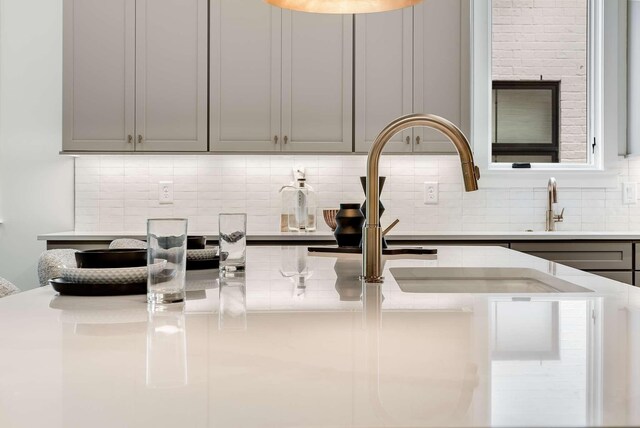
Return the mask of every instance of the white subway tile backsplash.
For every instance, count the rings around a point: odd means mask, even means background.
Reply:
[[[81,157],[76,159],[76,231],[121,231],[144,232],[149,217],[187,217],[192,231],[213,232],[217,231],[217,215],[221,212],[249,212],[249,230],[264,232],[278,231],[280,222],[280,187],[292,181],[292,168],[299,166],[305,167],[308,183],[318,191],[318,230],[329,231],[322,218],[322,208],[337,208],[340,202],[362,203],[364,195],[359,178],[366,172],[366,156],[316,156],[206,155],[202,156],[109,156]],[[450,231],[506,231],[543,230],[547,201],[546,182],[534,188],[482,189],[473,193],[464,192],[457,156],[418,156],[386,155],[381,159],[380,172],[388,178],[382,193],[382,201],[386,208],[382,221],[386,225],[396,218],[401,219],[395,231],[409,232]],[[575,231],[623,231],[640,229],[640,204],[626,205],[622,203],[621,189],[575,188],[566,189],[559,186],[557,211],[565,207],[565,221],[557,226],[558,230]],[[620,161],[621,181],[640,181],[640,160]],[[174,205],[160,205],[158,201],[158,181],[174,181]],[[423,200],[424,181],[439,182],[439,204],[425,205]]]

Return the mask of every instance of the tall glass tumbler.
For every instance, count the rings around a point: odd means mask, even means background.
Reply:
[[[149,219],[147,223],[148,261],[148,268],[147,301],[152,304],[166,304],[183,302],[185,298],[185,287],[187,236],[187,219]],[[160,263],[164,264],[162,269],[155,268]]]
[[[244,270],[246,262],[246,230],[247,216],[243,213],[238,214],[222,213],[219,216],[219,235],[220,257],[220,270],[225,271],[233,271]]]

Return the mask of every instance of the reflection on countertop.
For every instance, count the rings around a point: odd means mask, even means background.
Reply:
[[[7,327],[0,332],[0,367],[4,368],[0,375],[0,426],[99,427],[128,426],[261,426],[538,426],[639,425],[640,417],[640,291],[623,284],[499,247],[440,247],[437,259],[386,258],[385,284],[361,286],[359,257],[315,256],[293,247],[248,247],[247,271],[218,279],[217,271],[203,271],[191,284],[187,301],[164,313],[148,312],[144,296],[92,298],[59,296],[48,286],[0,300],[0,321]],[[447,294],[402,292],[388,271],[395,267],[524,267],[539,270],[589,289],[590,293]],[[35,400],[40,404],[37,413],[31,408]]]

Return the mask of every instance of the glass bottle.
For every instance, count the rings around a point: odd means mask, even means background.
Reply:
[[[281,188],[282,198],[283,210],[286,215],[288,228],[289,231],[300,232],[310,232],[316,230],[316,219],[317,199],[316,194],[312,187],[307,184],[305,178],[298,178],[295,183]]]

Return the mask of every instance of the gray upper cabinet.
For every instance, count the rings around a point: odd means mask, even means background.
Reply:
[[[135,0],[64,0],[64,57],[63,98],[63,150],[77,150],[118,151],[133,150],[135,89]]]
[[[207,151],[207,120],[208,0],[136,0],[136,151]]]
[[[64,0],[64,97],[63,151],[207,151],[207,68],[208,0],[186,0],[179,2],[168,0]]]
[[[411,7],[390,12],[356,15],[355,69],[356,75],[355,102],[356,106],[355,123],[355,151],[360,152],[367,152],[375,139],[385,125],[397,117],[412,113],[413,108],[413,14]],[[412,152],[413,132],[409,129],[397,135],[385,146],[385,152]]]
[[[470,125],[470,0],[428,0],[414,7],[414,112],[440,115],[449,120],[461,128],[465,135],[469,135]],[[439,153],[454,153],[455,149],[452,143],[438,131],[418,127],[414,132],[414,150],[418,152]]]
[[[469,0],[429,0],[417,6],[398,11],[356,16],[356,79],[355,146],[357,152],[367,152],[377,135],[388,122],[402,115],[414,112],[436,114],[447,118],[468,134],[470,117],[470,85]],[[413,128],[394,137],[386,151],[394,152],[455,153],[453,145],[441,134],[436,131],[422,128]]]
[[[217,151],[280,151],[281,91],[281,11],[261,1],[211,0],[210,59],[210,149]]]
[[[210,61],[210,133],[211,151],[308,152],[350,152],[352,148],[352,36],[352,16],[322,15],[284,11],[261,2],[240,2],[236,0],[211,0]]]
[[[307,152],[352,152],[352,120],[353,16],[317,14],[283,11],[282,16],[282,151]]]
[[[64,0],[64,128],[63,151],[80,151],[269,152],[314,153],[366,152],[382,128],[394,118],[414,112],[442,115],[468,132],[470,119],[469,32],[469,0],[430,0],[414,7],[384,13],[353,15],[310,14],[279,9],[261,1],[213,0]],[[420,128],[406,130],[394,137],[385,151],[399,153],[454,153],[453,145],[437,132]]]

